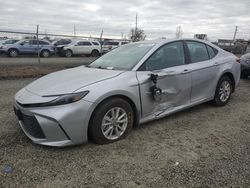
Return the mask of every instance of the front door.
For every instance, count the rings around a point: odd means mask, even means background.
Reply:
[[[26,40],[21,43],[20,44],[19,50],[22,54],[23,53],[27,54],[32,53],[33,50],[31,40]]]
[[[142,110],[142,116],[146,117],[151,115],[156,116],[160,115],[162,113],[172,109],[189,103],[190,102],[191,86],[191,70],[187,69],[187,66],[185,60],[183,44],[180,40],[176,42],[169,43],[159,48],[142,66],[137,72],[137,76],[139,84],[141,96]],[[157,78],[156,85],[152,80],[152,73],[154,77],[158,76]],[[156,93],[153,92],[156,91]]]

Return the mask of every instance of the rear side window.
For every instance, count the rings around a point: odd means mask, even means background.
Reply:
[[[119,42],[104,42],[103,46],[104,45],[113,45],[118,46],[119,44]]]
[[[144,71],[145,69],[148,71],[158,70],[167,68],[182,65],[186,64],[185,63],[184,51],[182,42],[174,42],[172,43],[166,44],[166,45],[160,48],[147,60],[145,65],[143,65],[147,67],[143,67]]]
[[[207,50],[206,45],[202,43],[194,41],[186,41],[189,52],[191,60],[191,63],[195,63],[204,61],[209,60],[209,58]]]
[[[91,46],[91,43],[86,41],[84,41],[76,43],[80,46]]]
[[[212,47],[208,45],[207,46],[207,47],[210,59],[214,58],[217,54],[218,52],[218,50],[217,50]]]
[[[128,44],[128,42],[121,42],[121,46],[122,45]]]
[[[92,42],[94,45],[99,46],[99,43],[95,42]]]
[[[39,41],[39,44],[42,45],[48,45],[50,44],[44,41]]]

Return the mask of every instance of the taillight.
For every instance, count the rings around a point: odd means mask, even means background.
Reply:
[[[237,58],[236,61],[236,63],[240,63],[240,58]]]

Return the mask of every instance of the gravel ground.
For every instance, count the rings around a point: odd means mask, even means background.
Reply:
[[[23,86],[32,81],[32,79],[23,79],[21,80],[10,80],[0,81],[1,94],[0,103],[0,187],[249,187],[250,181],[250,80],[241,81],[240,86],[227,106],[218,108],[208,104],[203,104],[154,122],[144,124],[140,128],[133,130],[127,138],[116,143],[101,146],[90,143],[85,145],[58,149],[34,145],[22,132],[12,111],[12,101],[14,93]],[[4,168],[7,164],[13,168],[11,173],[4,173]]]

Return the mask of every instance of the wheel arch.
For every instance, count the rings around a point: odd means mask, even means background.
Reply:
[[[221,76],[219,80],[224,76],[225,76],[229,77],[232,82],[233,87],[232,90],[233,88],[232,92],[236,91],[235,90],[235,80],[234,76],[231,72],[227,71],[225,72],[224,72]]]
[[[40,54],[41,56],[44,51],[50,52],[49,53],[51,56],[51,51],[49,49],[45,48],[43,48],[42,50],[41,48]]]
[[[140,112],[138,110],[135,103],[134,102],[131,98],[125,95],[119,94],[114,94],[116,95],[109,96],[101,100],[98,104],[94,109],[91,114],[90,118],[89,119],[87,131],[88,135],[89,138],[89,130],[90,122],[92,121],[93,117],[93,116],[96,111],[102,104],[108,100],[112,99],[113,98],[119,98],[124,100],[129,103],[134,113],[134,122],[133,127],[138,127],[139,125]]]
[[[12,50],[16,50],[19,54],[20,52],[17,48],[13,47],[12,47],[8,49],[8,53],[9,52]]]

